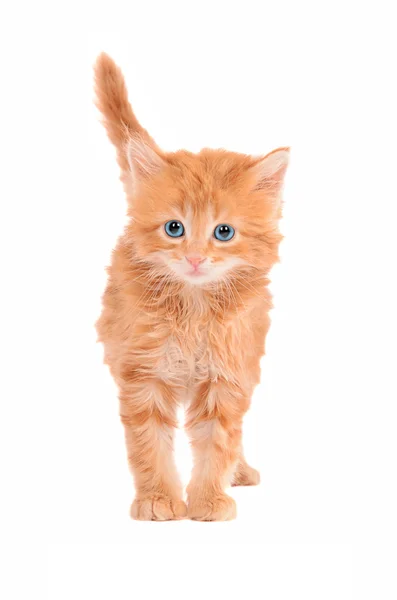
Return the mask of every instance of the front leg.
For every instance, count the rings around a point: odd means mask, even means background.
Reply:
[[[124,370],[120,396],[120,414],[124,427],[129,464],[135,480],[136,496],[131,508],[131,517],[140,520],[167,520],[178,519],[186,516],[186,506],[182,499],[182,488],[174,461],[173,450],[174,429],[177,424],[176,417],[176,402],[173,392],[164,382],[150,378],[144,378],[132,369]]]
[[[202,383],[188,413],[188,421],[186,426],[191,442],[193,452],[194,464],[191,481],[187,489],[188,497],[188,515],[191,519],[205,521],[229,520],[235,518],[236,514],[235,501],[225,493],[225,489],[230,483],[241,453],[241,438],[242,418],[249,405],[249,399],[239,385],[222,379]]]

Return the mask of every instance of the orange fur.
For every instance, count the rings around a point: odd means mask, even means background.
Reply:
[[[159,520],[180,518],[186,515],[197,520],[225,520],[235,517],[235,503],[225,492],[226,485],[251,485],[259,482],[259,473],[247,465],[243,456],[241,437],[242,419],[249,406],[252,393],[260,378],[260,362],[269,325],[271,297],[267,287],[269,270],[278,259],[279,232],[278,221],[281,215],[281,188],[288,157],[288,148],[281,148],[264,157],[255,157],[219,150],[204,149],[198,155],[183,151],[163,153],[139,124],[128,102],[125,84],[120,70],[107,55],[101,54],[95,68],[98,104],[110,139],[115,145],[128,202],[129,222],[114,251],[106,290],[103,297],[103,312],[97,324],[99,339],[104,343],[105,359],[119,388],[121,418],[124,425],[128,457],[135,481],[136,495],[131,511],[133,518]],[[186,429],[191,440],[194,459],[192,478],[187,490],[187,508],[183,501],[182,490],[173,459],[173,430],[177,426],[176,411],[179,405],[186,406]],[[231,224],[236,230],[235,237],[226,243],[213,237],[214,226],[221,223]],[[185,224],[185,236],[176,239],[167,237],[163,225],[172,218]],[[188,271],[190,256],[198,256],[203,263],[198,277]]]

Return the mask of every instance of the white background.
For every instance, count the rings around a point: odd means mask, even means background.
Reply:
[[[2,323],[1,432],[4,574],[4,598],[44,597],[47,552],[49,600],[233,597],[318,600],[361,598],[396,598],[396,267],[396,45],[391,2],[179,2],[142,1],[124,3],[28,4],[5,9],[2,20],[1,175]],[[114,155],[93,107],[92,63],[103,49],[122,66],[136,115],[164,149],[222,147],[242,152],[265,153],[283,144],[292,146],[291,167],[286,180],[281,261],[272,276],[275,302],[262,379],[246,421],[245,444],[249,462],[261,471],[261,486],[231,490],[238,504],[238,520],[228,523],[143,523],[130,521],[128,513],[134,490],[127,466],[114,384],[105,368],[93,326],[99,312],[109,254],[124,223],[125,205]],[[177,443],[177,460],[185,482],[190,470],[189,448],[181,432]]]

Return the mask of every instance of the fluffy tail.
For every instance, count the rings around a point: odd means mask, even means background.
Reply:
[[[103,53],[98,56],[94,69],[95,81],[96,105],[104,117],[103,122],[110,140],[116,146],[118,162],[122,170],[127,170],[128,166],[128,162],[126,154],[126,148],[128,139],[134,136],[138,135],[146,141],[151,147],[156,148],[155,144],[145,129],[144,130],[135,116],[128,99],[128,96],[124,78],[120,69],[106,53]]]

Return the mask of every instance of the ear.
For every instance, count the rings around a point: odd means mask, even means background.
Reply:
[[[165,161],[158,153],[139,136],[134,136],[127,141],[126,153],[129,166],[135,180],[142,180],[147,179],[161,171],[165,166]]]
[[[272,192],[277,196],[281,191],[285,175],[289,161],[289,147],[284,147],[274,150],[263,158],[259,159],[257,163],[251,169],[255,175],[256,184],[255,185],[254,190],[262,190]]]

